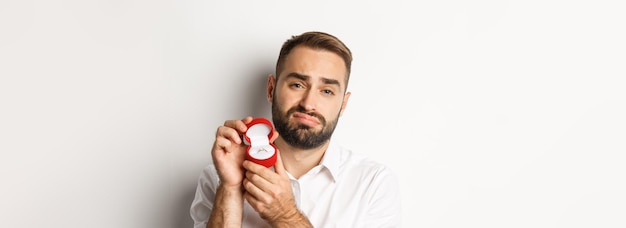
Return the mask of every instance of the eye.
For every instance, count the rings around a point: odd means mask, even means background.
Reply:
[[[334,95],[335,94],[332,90],[326,89],[321,91],[323,92],[323,93],[327,95]]]
[[[292,83],[290,86],[290,87],[295,88],[303,88],[304,86],[302,84],[298,83]]]

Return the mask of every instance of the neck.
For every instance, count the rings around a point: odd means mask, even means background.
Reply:
[[[297,179],[316,166],[320,163],[323,156],[329,145],[330,141],[328,141],[316,148],[310,149],[302,149],[294,147],[288,144],[280,137],[273,143],[276,145],[280,152],[281,159],[286,170],[291,174]]]

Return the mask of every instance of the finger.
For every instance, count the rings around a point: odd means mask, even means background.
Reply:
[[[253,119],[253,117],[249,116],[248,116],[243,119],[242,120],[243,123],[246,124],[250,123]]]
[[[249,171],[248,171],[245,173],[246,179],[247,180],[263,191],[265,191],[272,188],[272,182],[268,179],[261,176],[253,172]],[[262,168],[266,169],[265,167]]]
[[[218,137],[217,139],[216,137],[215,143],[216,147],[220,149],[223,149],[231,146],[232,144],[231,140],[228,139],[224,137]]]
[[[274,180],[276,174],[272,171],[264,166],[255,163],[248,160],[243,162],[243,167],[247,170],[246,174],[250,181],[253,181],[255,184],[263,189],[268,188],[274,183],[278,182]],[[256,176],[254,179],[252,175]]]
[[[281,176],[286,177],[288,177],[288,175],[284,167],[280,153],[281,152],[277,149],[276,151],[277,155],[277,160],[275,164],[274,163],[274,168],[275,172]]]
[[[223,126],[232,128],[236,130],[239,134],[243,133],[247,131],[247,127],[246,124],[250,122],[248,119],[250,117],[248,117],[241,120],[229,120],[225,121]],[[247,123],[243,121],[248,121]]]
[[[255,200],[263,202],[267,202],[268,194],[264,192],[262,188],[257,185],[256,185],[255,181],[251,181],[250,179],[244,179],[244,188]]]
[[[255,174],[260,174],[267,169],[263,166],[248,160],[245,160],[243,163],[243,167],[249,172]],[[261,177],[263,177],[262,175]]]
[[[219,126],[216,134],[217,138],[218,138],[222,137],[230,140],[238,144],[240,144],[242,143],[239,132],[237,132],[237,130],[231,127],[227,126]]]
[[[256,210],[257,210],[257,212],[260,207],[261,202],[257,199],[253,195],[246,191],[243,196],[244,196],[244,199],[246,199],[250,205],[251,206]]]
[[[249,193],[247,189],[250,187],[247,185],[251,185],[247,179],[244,179],[242,185],[245,191],[244,192],[244,196],[249,202],[251,204],[254,202],[252,201],[257,201],[257,200],[254,196]]]

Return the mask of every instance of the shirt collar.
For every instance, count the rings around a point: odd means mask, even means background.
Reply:
[[[341,148],[331,140],[327,149],[319,165],[323,167],[321,168],[325,168],[329,171],[330,175],[333,179],[335,182],[338,174],[341,161]]]

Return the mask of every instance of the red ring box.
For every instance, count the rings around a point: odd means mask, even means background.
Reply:
[[[277,148],[271,143],[269,141],[272,137],[274,133],[274,129],[272,123],[268,120],[264,118],[255,118],[247,125],[248,129],[243,136],[244,143],[248,146],[246,155],[246,159],[269,168],[274,165],[277,159]]]

